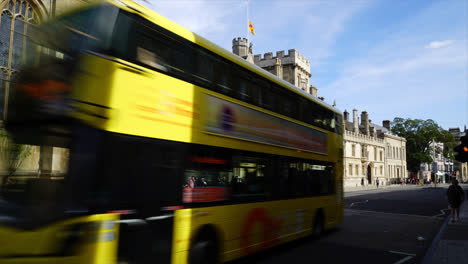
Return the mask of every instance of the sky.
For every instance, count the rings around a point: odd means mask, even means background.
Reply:
[[[255,28],[255,36],[249,33],[248,38],[253,44],[253,53],[258,54],[295,49],[310,61],[312,77],[309,82],[318,88],[318,96],[324,97],[326,102],[332,105],[335,100],[339,111],[367,111],[372,122],[381,125],[383,120],[392,120],[396,117],[416,119],[432,119],[445,129],[457,127],[462,128],[468,123],[468,1],[462,0],[255,0],[235,0],[146,0],[144,4],[153,10],[227,50],[232,52],[232,38],[247,36],[247,5],[250,19]]]

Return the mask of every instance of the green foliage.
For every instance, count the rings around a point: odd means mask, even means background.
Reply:
[[[0,156],[8,172],[8,174],[3,178],[2,182],[5,183],[7,182],[9,177],[13,175],[21,165],[24,160],[32,154],[32,146],[19,144],[15,144],[9,137],[7,133],[4,130],[0,130]]]
[[[416,119],[405,119],[398,117],[393,120],[392,128],[392,132],[406,139],[407,167],[412,172],[418,172],[421,163],[430,163],[433,161],[432,156],[433,153],[443,153],[444,157],[451,159],[453,159],[453,154],[451,150],[455,144],[455,139],[451,133],[440,127],[437,123],[430,119],[426,120]],[[431,147],[432,142],[439,142],[444,143],[444,148],[443,150]]]

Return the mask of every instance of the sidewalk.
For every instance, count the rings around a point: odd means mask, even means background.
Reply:
[[[460,208],[460,220],[452,224],[450,213],[440,230],[426,256],[423,263],[428,264],[430,263],[437,264],[441,263],[454,264],[468,263],[468,201],[465,196],[465,201]],[[465,187],[465,195],[468,194]]]
[[[362,191],[379,189],[383,189],[396,188],[394,189],[400,188],[400,189],[412,187],[417,188],[423,188],[434,187],[434,184],[428,185],[404,184],[392,184],[390,185],[383,185],[385,186],[380,185],[378,188],[374,185],[362,186],[352,187],[344,186],[343,188],[344,192],[351,192]],[[437,184],[437,188],[438,187],[448,188],[449,184]]]

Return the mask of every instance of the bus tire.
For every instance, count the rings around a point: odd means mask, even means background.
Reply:
[[[189,259],[188,264],[217,264],[219,260],[219,252],[217,243],[216,239],[212,238],[207,238],[201,239],[195,241],[192,245],[189,252]]]
[[[323,214],[321,210],[318,210],[315,216],[312,231],[312,237],[314,238],[318,238],[323,234],[324,230],[324,218]]]

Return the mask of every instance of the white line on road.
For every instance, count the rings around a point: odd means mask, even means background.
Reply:
[[[353,205],[362,203],[366,203],[369,201],[367,200],[364,201],[351,203],[350,207],[354,206]]]
[[[405,262],[411,259],[412,258],[414,257],[412,256],[408,256],[404,258],[399,261],[398,261],[393,264],[400,264]]]
[[[388,251],[391,253],[403,255],[412,256],[416,256],[416,254],[409,253],[396,251],[390,251],[392,250]]]
[[[382,212],[369,210],[365,210],[353,209],[345,208],[344,211],[348,213],[375,213],[392,215],[399,216],[407,216],[425,218],[435,218],[432,216],[427,216],[410,214],[394,213],[386,212]]]
[[[442,209],[440,210],[441,214],[438,214],[431,217],[435,217],[444,216],[445,214],[444,210],[448,210],[446,209]]]

